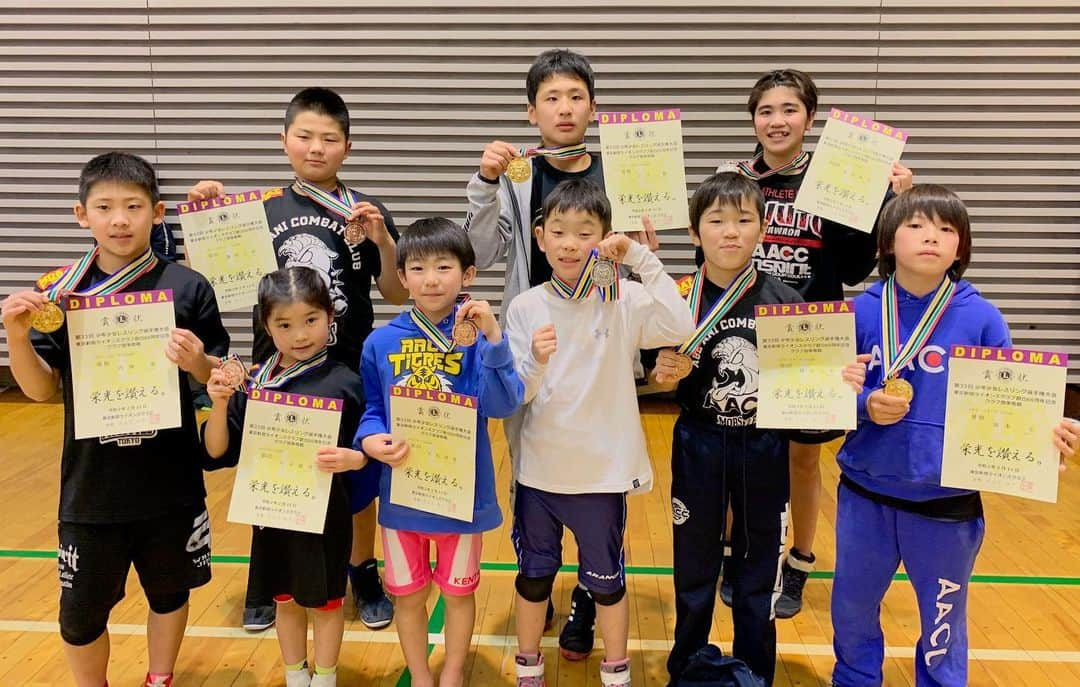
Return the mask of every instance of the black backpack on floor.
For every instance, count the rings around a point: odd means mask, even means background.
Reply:
[[[765,681],[753,673],[743,661],[723,654],[719,648],[711,644],[704,647],[691,656],[680,676],[670,683],[669,687],[766,687]]]

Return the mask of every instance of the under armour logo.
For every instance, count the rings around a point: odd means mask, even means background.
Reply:
[[[607,339],[610,335],[610,330],[607,328],[602,329],[598,328],[593,330],[594,338],[599,339]]]

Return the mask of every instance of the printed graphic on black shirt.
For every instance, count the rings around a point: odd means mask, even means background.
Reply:
[[[796,289],[801,289],[813,276],[813,255],[822,249],[822,222],[821,217],[795,209],[794,204],[797,188],[777,188],[763,186],[762,191],[766,201],[764,221],[766,229],[764,241],[755,248],[754,259],[757,269],[773,276]]]
[[[705,395],[704,409],[715,413],[718,424],[724,426],[746,426],[753,425],[756,417],[757,395],[759,385],[758,358],[755,344],[740,336],[734,335],[720,340],[712,349],[710,355],[715,372],[709,389]]]

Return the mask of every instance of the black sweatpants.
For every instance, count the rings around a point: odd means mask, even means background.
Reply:
[[[728,503],[733,510],[731,575],[734,584],[732,613],[734,626],[733,655],[742,660],[771,686],[775,671],[776,643],[774,605],[781,589],[781,565],[788,524],[789,476],[787,439],[775,431],[762,431],[751,428],[711,428],[682,416],[675,425],[672,455],[672,486],[674,573],[676,600],[675,642],[667,663],[673,682],[694,652],[707,645],[723,558],[723,537]]]

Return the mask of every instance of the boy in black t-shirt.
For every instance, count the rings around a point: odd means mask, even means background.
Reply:
[[[295,95],[287,108],[281,141],[296,178],[290,186],[264,191],[264,203],[279,267],[307,266],[321,273],[330,291],[334,311],[328,346],[328,356],[358,371],[363,342],[373,328],[374,316],[370,293],[373,280],[385,299],[395,305],[404,303],[408,295],[396,275],[396,241],[398,234],[389,211],[375,198],[347,188],[337,176],[351,148],[349,111],[339,95],[326,88],[305,88]],[[374,556],[376,517],[375,503],[382,466],[374,460],[363,469],[348,473],[353,513],[353,549],[350,561],[350,576],[360,619],[370,629],[385,627],[393,618],[393,606],[383,591]],[[249,596],[245,604],[244,628],[254,630],[265,629],[275,621],[273,600]],[[254,361],[261,364],[275,351],[256,307],[254,314]],[[225,194],[220,181],[201,181],[188,191],[188,201],[212,198]]]
[[[187,374],[204,383],[230,342],[221,321],[213,290],[204,277],[186,267],[159,259],[150,248],[150,228],[165,216],[153,168],[135,155],[114,152],[95,157],[83,168],[75,215],[81,226],[89,228],[97,244],[81,261],[41,277],[36,289],[11,294],[1,304],[10,352],[12,373],[25,395],[42,402],[53,396],[62,380],[65,411],[59,515],[60,630],[68,662],[78,687],[101,687],[105,682],[110,649],[106,626],[112,607],[122,599],[129,567],[134,564],[150,608],[147,626],[149,653],[147,687],[169,687],[187,619],[189,590],[210,581],[210,534],[195,418]],[[164,355],[178,367],[177,382],[181,396],[181,427],[133,434],[76,439],[70,347],[67,324],[50,334],[30,330],[33,316],[49,308],[56,294],[43,292],[60,282],[76,294],[91,290],[98,294],[172,289],[176,325]]]

